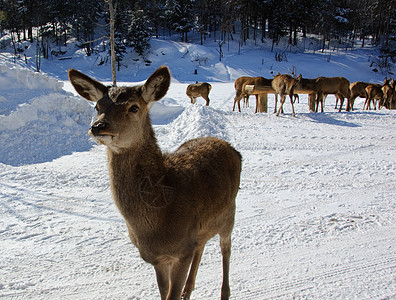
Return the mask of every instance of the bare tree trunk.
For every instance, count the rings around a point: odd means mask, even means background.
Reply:
[[[114,14],[113,0],[108,0],[109,5],[110,19],[110,37],[111,57],[111,62],[112,72],[113,86],[116,86],[116,57],[115,53],[114,30],[115,17]]]

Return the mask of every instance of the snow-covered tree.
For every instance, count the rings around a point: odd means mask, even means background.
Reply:
[[[191,0],[166,0],[166,10],[165,14],[168,22],[169,29],[174,30],[179,33],[180,33],[181,41],[187,41],[187,34],[194,26],[194,17]]]
[[[149,20],[147,16],[143,10],[137,10],[130,13],[131,20],[128,28],[127,37],[127,41],[129,46],[133,47],[137,54],[143,56],[150,48],[150,44],[149,42],[151,34],[151,28],[149,25]]]

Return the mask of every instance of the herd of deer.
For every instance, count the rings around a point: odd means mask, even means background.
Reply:
[[[286,74],[278,74],[272,79],[267,79],[263,77],[249,77],[245,76],[237,78],[234,83],[235,90],[236,94],[234,99],[233,112],[237,104],[239,112],[241,111],[240,102],[243,98],[244,105],[248,106],[248,99],[251,94],[256,96],[256,113],[258,110],[259,95],[275,94],[275,105],[274,114],[279,115],[283,110],[283,105],[288,94],[291,102],[293,116],[295,116],[294,107],[295,100],[299,98],[298,94],[308,94],[309,104],[309,110],[318,112],[320,103],[322,113],[324,110],[324,101],[328,94],[333,94],[336,98],[336,108],[340,100],[339,110],[341,112],[345,98],[347,99],[346,110],[353,111],[354,102],[357,97],[366,98],[363,108],[369,110],[373,104],[374,109],[385,107],[389,109],[396,109],[396,87],[395,80],[385,78],[383,85],[359,81],[351,83],[345,77],[320,77],[313,79],[302,78],[302,76],[293,76]],[[206,101],[206,105],[209,105],[209,93],[211,89],[210,84],[204,82],[188,85],[186,92],[187,96],[191,98],[191,102],[195,103],[197,97],[202,96]],[[280,106],[277,110],[277,102],[278,94],[280,97]]]

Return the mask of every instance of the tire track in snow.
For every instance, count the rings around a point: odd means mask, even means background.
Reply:
[[[102,295],[100,299],[114,299],[114,293],[106,297],[106,292],[113,287],[115,287],[119,290],[125,291],[123,297],[116,297],[116,299],[156,299],[158,297],[159,293],[155,284],[155,276],[154,272],[145,277],[143,281],[147,286],[147,290],[144,291],[145,295],[138,296],[134,295],[133,286],[135,285],[139,286],[142,282],[142,277],[137,281],[133,274],[132,270],[128,276],[105,278],[99,280],[95,278],[88,282],[82,283],[81,282],[67,283],[63,285],[56,285],[52,287],[35,289],[32,287],[31,289],[27,288],[21,291],[10,293],[0,294],[0,299],[76,299],[98,299],[98,291],[103,291]],[[150,287],[149,282],[152,282]],[[146,271],[144,274],[148,274]]]
[[[317,284],[324,284],[334,282],[340,282],[344,281],[348,278],[352,278],[360,277],[362,273],[372,273],[387,270],[392,274],[392,270],[396,269],[396,256],[391,256],[370,260],[362,259],[346,267],[344,266],[338,267],[330,271],[323,272],[315,276],[305,276],[293,281],[282,281],[269,287],[265,287],[261,290],[252,290],[242,296],[248,299],[266,299],[284,297],[290,298],[293,294],[302,295],[304,291],[314,289]]]

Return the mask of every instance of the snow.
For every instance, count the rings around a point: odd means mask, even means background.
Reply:
[[[307,96],[300,96],[300,103],[296,103],[296,117],[292,118],[290,103],[285,103],[285,114],[277,117],[273,114],[274,98],[269,95],[269,113],[254,114],[254,101],[240,113],[232,111],[234,93],[233,80],[239,76],[261,74],[269,78],[272,71],[288,72],[294,64],[304,77],[345,75],[348,79],[380,82],[383,78],[369,69],[365,49],[331,55],[329,64],[321,53],[289,54],[288,62],[272,63],[272,69],[262,59],[267,53],[253,47],[238,56],[230,51],[220,64],[214,48],[158,39],[154,43],[151,67],[137,63],[120,72],[119,80],[131,85],[143,80],[161,64],[168,64],[173,74],[172,84],[167,95],[152,108],[151,115],[159,144],[164,151],[172,151],[186,140],[201,136],[217,136],[230,142],[243,155],[243,167],[232,242],[230,285],[233,299],[390,299],[396,296],[395,268],[396,264],[395,201],[396,143],[395,138],[396,110],[362,111],[363,99],[357,98],[355,112],[336,112],[334,96],[328,96],[324,113],[309,113]],[[0,56],[0,125],[0,298],[9,299],[159,299],[153,267],[142,260],[129,240],[124,222],[112,201],[106,163],[106,148],[92,144],[87,133],[94,111],[92,104],[76,96],[66,78],[66,68],[75,67],[101,80],[110,81],[108,69],[91,68],[93,62],[77,56],[70,60],[43,62],[44,76],[11,63],[5,51]],[[214,238],[206,245],[192,299],[219,299],[221,282],[221,257],[218,238]],[[202,98],[193,106],[185,94],[186,85],[197,80],[212,83],[211,105],[207,108]],[[196,56],[209,58],[205,66],[198,66],[198,75],[192,74]],[[134,75],[128,80],[128,72]]]

